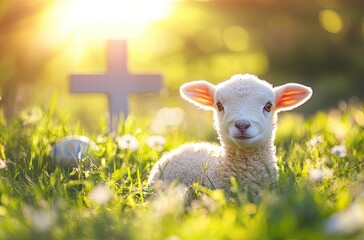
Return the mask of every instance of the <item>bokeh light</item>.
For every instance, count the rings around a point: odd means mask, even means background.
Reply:
[[[242,72],[247,72],[258,75],[262,75],[266,73],[269,69],[269,60],[267,56],[264,52],[260,51],[251,51],[253,52],[243,53],[223,54],[219,54],[211,58],[211,66],[210,70],[212,74],[220,79],[224,79],[227,75],[231,75],[235,73]]]
[[[196,37],[196,42],[198,46],[202,51],[206,53],[210,53],[218,50],[222,47],[223,43],[222,38],[222,34],[220,30],[216,28],[211,28],[205,30],[198,34],[197,39]]]
[[[355,112],[354,119],[355,121],[359,126],[364,127],[364,112],[362,111],[358,110]]]
[[[249,45],[249,36],[246,30],[241,27],[237,26],[231,26],[224,30],[223,35],[224,42],[229,49],[235,51],[242,51],[247,49]]]
[[[342,30],[343,26],[343,22],[341,17],[340,16],[335,10],[331,9],[327,9],[325,10],[321,10],[319,14],[319,19],[321,24],[324,29],[331,33],[338,33]]]
[[[334,109],[330,111],[328,115],[328,128],[331,132],[335,134],[335,136],[339,139],[344,139],[349,131],[350,130],[350,126],[349,126],[342,121],[342,115],[340,111],[336,109]]]

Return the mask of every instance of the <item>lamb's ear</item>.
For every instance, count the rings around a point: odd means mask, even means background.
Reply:
[[[284,85],[280,86],[274,88],[275,96],[276,96],[275,105],[275,111],[277,112],[290,110],[297,107],[301,105],[305,102],[311,97],[312,93],[312,89],[303,85],[294,83],[289,83]]]
[[[195,81],[183,84],[180,88],[180,95],[186,100],[206,110],[214,110],[215,108],[214,94],[215,92],[215,86],[206,81],[200,80],[199,81]]]

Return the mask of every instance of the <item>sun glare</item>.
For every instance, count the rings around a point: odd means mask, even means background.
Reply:
[[[140,35],[149,23],[153,21],[162,19],[166,17],[171,13],[173,1],[167,0],[135,0],[131,1],[125,0],[68,0],[66,1],[59,1],[59,2],[55,9],[58,20],[63,27],[69,31],[75,32],[97,38],[131,38]]]

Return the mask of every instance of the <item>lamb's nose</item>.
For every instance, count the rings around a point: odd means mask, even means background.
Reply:
[[[235,122],[235,126],[242,132],[243,132],[250,127],[250,122],[245,120],[238,120]]]

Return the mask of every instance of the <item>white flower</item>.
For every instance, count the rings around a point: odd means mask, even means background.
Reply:
[[[101,135],[97,137],[96,142],[100,144],[101,143],[106,143],[108,139],[107,136],[101,136]]]
[[[103,205],[108,203],[112,198],[112,194],[110,190],[105,185],[101,184],[99,184],[92,190],[88,196],[91,201],[97,204],[99,204]]]
[[[137,150],[139,146],[139,142],[138,141],[133,135],[127,134],[122,136],[117,139],[118,148],[122,150],[126,149],[133,152]]]
[[[43,112],[40,108],[36,107],[34,107],[26,111],[21,112],[20,116],[22,120],[23,120],[25,124],[33,124],[39,121],[43,116]]]
[[[1,159],[0,160],[0,169],[5,169],[7,164],[6,163],[6,162]]]
[[[186,191],[186,189],[182,186],[179,185],[175,186],[170,186],[158,195],[158,197],[151,202],[151,205],[154,211],[154,213],[157,217],[162,216],[174,214],[179,212],[183,209]]]
[[[355,203],[343,211],[333,214],[325,223],[325,230],[328,235],[338,235],[336,234],[344,235],[348,235],[353,234],[359,231],[364,228],[364,204]]]
[[[312,139],[308,141],[307,145],[313,147],[320,145],[322,142],[323,144],[324,138],[322,135],[319,135],[312,138]]]
[[[331,154],[334,154],[342,158],[346,157],[347,155],[347,151],[346,147],[342,144],[340,145],[335,145],[331,150]]]
[[[171,128],[175,128],[181,125],[184,121],[184,116],[185,114],[183,110],[179,108],[161,108],[156,114],[151,124],[151,130],[156,133],[162,133],[166,132],[167,129]]]
[[[28,206],[25,206],[23,210],[25,215],[30,222],[31,224],[34,228],[35,229],[40,232],[45,232],[49,231],[54,224],[56,220],[57,216],[55,212],[53,210],[49,209],[40,209],[38,210]]]
[[[330,169],[322,168],[320,169],[311,169],[309,172],[309,178],[315,181],[316,182],[320,182],[325,178],[330,178],[332,175],[332,171]]]
[[[166,139],[162,136],[154,135],[156,136],[150,136],[147,140],[147,145],[151,148],[153,148],[157,150],[158,151],[162,151],[163,147],[165,144],[166,143]]]

